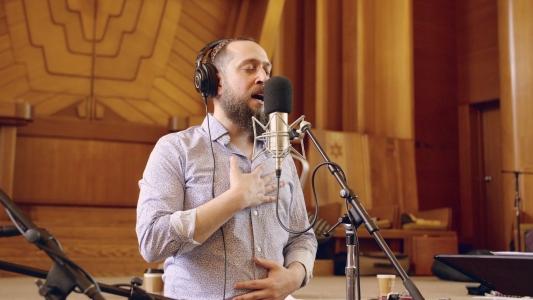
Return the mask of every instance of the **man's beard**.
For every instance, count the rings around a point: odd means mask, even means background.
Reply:
[[[222,108],[229,119],[240,128],[247,132],[252,142],[255,135],[261,135],[264,131],[260,126],[256,126],[256,131],[254,136],[253,128],[252,116],[259,120],[262,124],[266,124],[267,120],[263,107],[257,110],[254,110],[248,106],[248,100],[249,96],[239,97],[235,95],[232,91],[225,90],[221,96],[220,101]]]

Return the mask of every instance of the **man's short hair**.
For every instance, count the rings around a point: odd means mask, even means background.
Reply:
[[[248,37],[239,37],[235,38],[225,38],[216,40],[209,43],[200,50],[196,62],[197,66],[201,63],[210,63],[214,65],[219,69],[221,69],[224,67],[224,63],[227,57],[227,53],[226,49],[228,45],[232,42],[237,41],[248,41],[257,42],[253,39]]]

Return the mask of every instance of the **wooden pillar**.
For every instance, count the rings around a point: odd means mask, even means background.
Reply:
[[[22,103],[0,102],[0,188],[10,197],[12,197],[13,191],[13,184],[15,159],[17,126],[22,126],[31,121],[31,106],[27,103]],[[0,205],[0,220],[6,220],[7,218],[2,205]]]
[[[358,39],[357,60],[358,73],[357,80],[359,107],[358,131],[377,135],[398,138],[412,139],[414,135],[413,96],[413,52],[412,29],[412,1],[406,0],[391,1],[385,0],[359,0],[357,8]]]
[[[531,128],[531,117],[533,113],[533,104],[531,97],[533,90],[531,83],[533,79],[533,58],[531,54],[533,50],[533,20],[531,16],[533,12],[533,2],[526,0],[500,0],[498,4],[500,59],[501,122],[502,128],[502,165],[504,170],[524,172],[520,175],[520,180],[522,199],[522,221],[533,222],[533,154],[530,149],[533,142],[533,132]],[[501,225],[506,226],[507,241],[511,240],[511,226],[514,222],[513,200],[514,196],[514,175],[509,173],[503,173],[503,194],[505,222]]]
[[[10,126],[6,126],[2,125],[0,128],[0,187],[8,196],[12,196],[14,166],[16,139],[16,127]]]
[[[322,129],[337,130],[342,130],[342,119],[341,115],[342,105],[342,43],[342,32],[341,28],[342,20],[342,2],[339,0],[333,0],[329,1],[317,0],[316,5],[316,86],[315,84],[316,95],[315,122],[314,127]]]
[[[8,196],[12,196],[16,142],[16,126],[22,126],[31,121],[31,109],[29,104],[25,103],[18,103],[0,102],[0,187]]]

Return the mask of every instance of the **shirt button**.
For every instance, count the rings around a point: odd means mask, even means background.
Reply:
[[[254,209],[253,211],[253,215],[256,216],[258,215],[258,211]]]
[[[257,251],[260,252],[262,251],[261,247],[257,247]]]

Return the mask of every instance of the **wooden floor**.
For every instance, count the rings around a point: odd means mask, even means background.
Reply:
[[[442,281],[434,277],[414,277],[413,280],[425,298],[429,300],[444,300],[449,299],[458,300],[473,299],[466,292],[465,283]],[[297,299],[319,299],[336,300],[345,299],[345,277],[339,276],[314,277],[308,286],[296,292],[293,296]],[[14,277],[10,278],[0,278],[0,299],[13,300],[23,300],[44,299],[38,296],[35,278],[27,277]],[[377,282],[374,276],[365,276],[361,278],[361,285],[362,299],[371,299],[377,297]],[[124,277],[115,277],[111,278],[97,278],[98,281],[106,284],[123,283],[128,283],[130,278]],[[395,291],[405,291],[401,281],[398,277],[395,284]],[[83,295],[75,294],[71,294],[68,299],[88,299]],[[115,295],[104,294],[106,299],[125,299]]]

